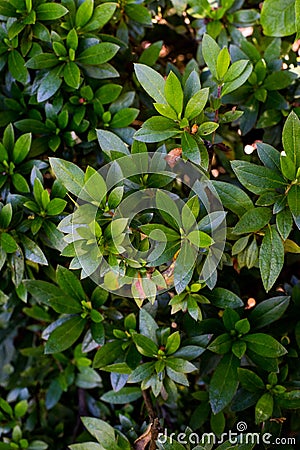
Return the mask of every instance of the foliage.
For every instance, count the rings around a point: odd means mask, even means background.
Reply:
[[[289,450],[299,446],[300,273],[300,177],[299,40],[299,1],[255,0],[124,1],[62,0],[0,0],[0,126],[2,134],[0,144],[0,449],[170,449],[272,448],[272,444],[244,443],[242,431],[286,439],[281,443]],[[231,430],[241,431],[240,440],[233,443],[229,438]],[[194,439],[214,432],[215,442]],[[184,447],[182,437],[190,439]]]

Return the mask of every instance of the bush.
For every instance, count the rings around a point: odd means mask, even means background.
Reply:
[[[299,444],[299,422],[300,272],[300,183],[299,56],[299,2],[274,0],[256,1],[122,1],[64,0],[57,2],[38,0],[0,1],[1,142],[0,147],[0,393],[0,449],[152,449],[275,448],[296,449]]]

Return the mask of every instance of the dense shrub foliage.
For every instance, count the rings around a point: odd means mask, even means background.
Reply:
[[[0,0],[0,129],[0,449],[70,449],[79,450],[174,449],[283,448],[288,450],[299,448],[300,372],[299,360],[300,342],[300,141],[299,72],[300,4],[298,0],[219,0],[123,0],[116,2],[85,0]],[[246,433],[256,433],[255,440],[242,440]],[[230,439],[230,432],[239,433],[240,441]]]

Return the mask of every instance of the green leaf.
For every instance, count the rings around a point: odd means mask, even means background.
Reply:
[[[198,248],[206,248],[211,246],[214,242],[212,238],[206,233],[202,231],[197,230],[193,230],[195,231],[192,231],[188,234],[187,239],[194,245]]]
[[[149,67],[153,66],[156,62],[159,56],[161,50],[162,48],[163,42],[162,40],[156,42],[152,44],[144,50],[139,59],[139,63],[148,65]]]
[[[232,64],[224,78],[225,83],[222,89],[222,97],[234,91],[243,85],[249,77],[252,72],[253,68],[252,64],[247,61],[240,60]],[[234,77],[234,79],[229,81],[229,79]],[[239,72],[240,74],[236,76]]]
[[[167,103],[164,95],[165,81],[161,75],[157,72],[151,68],[143,64],[139,64],[135,63],[134,66],[136,76],[139,82],[148,94],[151,97],[158,103]]]
[[[193,247],[185,240],[184,240],[181,246],[180,251],[175,263],[174,274],[174,283],[176,291],[179,294],[184,291],[184,290],[190,281],[192,277],[194,268],[196,262],[197,254],[197,250]]]
[[[17,244],[16,242],[10,234],[4,232],[0,234],[0,246],[4,252],[9,253],[13,253],[18,249]]]
[[[176,352],[178,349],[180,345],[180,335],[178,331],[174,333],[173,333],[168,337],[165,350],[167,355],[170,355]]]
[[[30,150],[31,142],[31,135],[32,134],[28,133],[20,136],[17,140],[14,147],[13,152],[12,158],[14,163],[19,164],[25,159],[28,154]]]
[[[177,372],[184,373],[189,373],[193,372],[197,370],[196,366],[182,358],[181,358],[170,357],[166,359],[166,365],[172,369]]]
[[[285,392],[276,398],[276,401],[279,406],[285,409],[299,409],[300,407],[300,390],[291,390],[293,391]]]
[[[280,152],[270,145],[269,144],[261,143],[257,143],[257,149],[258,155],[260,159],[266,167],[272,170],[279,171],[280,173]]]
[[[188,159],[196,164],[200,164],[201,162],[201,157],[197,141],[196,140],[189,132],[185,131],[182,134],[181,140],[182,154],[183,157]]]
[[[141,387],[127,387],[123,388],[117,392],[113,391],[109,391],[102,395],[100,399],[105,402],[107,402],[113,404],[122,404],[131,403],[135,401],[141,397],[142,396],[142,392],[140,388]],[[111,446],[111,441],[110,444]]]
[[[37,93],[37,99],[39,103],[43,102],[47,100],[55,94],[59,89],[62,83],[62,78],[60,77],[61,67],[62,66],[58,66],[48,72],[42,79],[39,86]],[[32,120],[30,119],[26,119],[19,121],[24,123],[27,120]],[[43,125],[40,121],[40,127],[43,127]],[[48,132],[49,134],[49,129]]]
[[[216,288],[211,291],[205,294],[212,304],[220,308],[236,308],[240,307],[244,305],[243,301],[235,294],[232,292],[226,289],[222,288]]]
[[[152,316],[144,309],[143,308],[140,310],[139,319],[139,325],[140,333],[152,340],[153,342],[157,344],[157,340],[156,331],[158,330],[158,326],[156,322]]]
[[[150,339],[147,337],[140,334],[134,334],[133,336],[133,340],[138,350],[142,355],[154,358],[157,354],[158,350],[158,346]]]
[[[231,337],[228,333],[224,333],[220,335],[206,348],[209,350],[215,353],[220,354],[225,354],[230,352],[232,345],[233,342]]]
[[[295,0],[287,0],[283,3],[277,0],[264,0],[261,15],[261,24],[263,28],[263,31],[266,36],[276,36],[280,37],[284,36],[288,36],[296,32],[295,19]]]
[[[91,18],[93,14],[94,4],[94,0],[84,0],[80,5],[76,12],[75,21],[75,23],[76,27],[81,28],[85,26],[89,21]]]
[[[78,67],[75,63],[71,61],[66,64],[64,68],[63,74],[64,80],[68,86],[69,86],[75,89],[78,89],[80,85],[80,71]]]
[[[242,340],[247,343],[247,348],[251,351],[261,356],[274,358],[282,356],[287,353],[287,350],[277,341],[271,336],[263,333],[258,333],[249,335],[243,337]]]
[[[288,117],[284,125],[282,137],[283,146],[286,154],[288,158],[292,161],[297,169],[300,167],[300,154],[299,150],[300,132],[300,121],[297,115],[293,112],[291,112]]]
[[[264,287],[267,292],[271,289],[278,277],[282,269],[284,262],[284,248],[283,243],[279,234],[276,228],[269,226],[266,230],[266,232],[261,245],[259,256],[259,263],[260,271]]]
[[[82,417],[81,419],[85,427],[92,436],[103,446],[108,449],[111,443],[115,442],[115,431],[112,426],[111,426],[106,422],[96,418],[90,417]]]
[[[44,281],[36,280],[25,280],[24,283],[26,288],[29,292],[38,302],[42,302],[43,303],[48,304],[49,300],[54,297],[59,297],[63,295],[63,292],[56,286],[50,283]]]
[[[116,113],[113,117],[110,123],[110,127],[113,128],[120,128],[129,126],[136,118],[139,114],[139,110],[135,108],[124,108]]]
[[[208,100],[209,92],[209,88],[206,88],[202,89],[197,92],[189,99],[185,109],[184,115],[188,120],[192,120],[202,112]]]
[[[93,367],[96,368],[100,368],[105,366],[111,364],[121,356],[123,355],[122,345],[122,341],[118,340],[116,341],[108,342],[99,349],[96,354],[93,363]]]
[[[13,50],[9,52],[8,59],[8,67],[9,71],[13,77],[14,78],[18,81],[23,84],[26,84],[27,80],[29,76],[27,69],[25,66],[25,60],[17,50],[13,49]]]
[[[258,231],[262,228],[269,223],[272,216],[272,212],[270,208],[264,207],[257,208],[253,208],[246,212],[240,219],[236,225],[233,229],[233,234],[243,234],[250,233]]]
[[[232,169],[241,183],[250,191],[256,194],[260,194],[264,193],[266,189],[285,188],[286,184],[285,180],[276,172],[266,167],[262,167],[245,161],[236,160],[231,162]]]
[[[284,241],[288,238],[292,230],[293,224],[293,218],[291,213],[289,209],[286,208],[279,212],[276,216],[276,223],[277,229],[281,237]]]
[[[175,74],[171,71],[168,76],[165,83],[164,91],[165,97],[168,103],[176,112],[179,117],[181,113],[183,106],[183,93],[180,81],[179,80]]]
[[[29,185],[24,177],[24,176],[19,173],[14,173],[12,176],[12,182],[17,191],[23,193],[29,193],[30,191]]]
[[[57,178],[65,187],[69,191],[78,197],[84,185],[84,172],[76,165],[68,161],[51,157],[49,160],[51,166]]]
[[[300,186],[298,185],[293,185],[290,189],[287,196],[288,200],[288,204],[291,212],[293,216],[295,222],[298,228],[300,229]]]
[[[36,55],[29,59],[26,63],[26,67],[30,69],[46,69],[51,68],[57,65],[59,62],[58,58],[52,53],[41,53]]]
[[[112,17],[116,9],[116,3],[105,2],[107,3],[99,5],[95,8],[95,9],[93,14],[90,20],[82,29],[85,33],[92,32],[90,31],[100,30]]]
[[[199,127],[197,134],[198,134],[201,136],[206,136],[212,134],[219,126],[220,125],[214,122],[203,122]]]
[[[128,155],[129,151],[127,146],[118,136],[113,133],[109,131],[98,129],[96,129],[97,136],[99,144],[102,150],[109,156],[110,156],[111,151],[115,151]]]
[[[7,203],[7,204],[3,206],[0,212],[0,229],[7,229],[11,221],[13,212],[11,203]]]
[[[61,325],[54,329],[50,335],[46,343],[45,348],[45,353],[48,354],[62,352],[72,346],[77,340],[82,333],[86,324],[86,320],[81,318],[80,316],[73,316]]]
[[[48,265],[48,263],[47,259],[42,251],[38,245],[33,241],[26,236],[24,234],[22,237],[22,244],[24,248],[25,258],[33,262],[37,263],[41,265]]]
[[[83,311],[83,309],[80,303],[72,297],[67,295],[67,294],[62,293],[62,295],[61,296],[51,297],[49,301],[50,306],[57,312],[59,313],[68,314],[74,314],[79,313]],[[42,303],[46,303],[48,302],[44,302]]]
[[[139,383],[145,379],[151,376],[152,373],[154,372],[155,364],[154,362],[149,362],[142,364],[137,367],[133,371],[130,375],[128,379],[128,383]]]
[[[202,52],[204,60],[208,67],[211,73],[214,78],[218,79],[217,64],[218,57],[221,50],[217,43],[216,42],[212,37],[205,33],[202,42]]]
[[[251,200],[247,194],[241,189],[239,187],[232,184],[219,181],[212,180],[211,182],[213,186],[216,190],[224,207],[232,211],[240,217],[244,215],[247,211],[253,208],[253,204]]]
[[[232,354],[229,354],[224,356],[218,365],[212,377],[209,388],[209,398],[212,410],[214,414],[216,414],[223,410],[231,401],[237,389],[238,385],[238,379],[237,370],[240,364],[240,362],[238,358]]]
[[[113,58],[118,51],[120,47],[115,44],[107,42],[103,42],[98,44],[97,44],[87,48],[77,57],[77,61],[81,64],[86,65],[94,65],[98,66],[108,61]]]
[[[52,216],[61,214],[65,208],[67,204],[67,201],[64,200],[59,198],[57,198],[50,200],[50,201],[46,208],[46,212],[47,214]]]
[[[216,68],[218,79],[221,80],[225,75],[229,67],[230,63],[230,55],[227,48],[225,46],[220,52],[218,55],[217,60]]]
[[[264,393],[260,398],[257,403],[255,407],[255,420],[257,424],[258,424],[267,420],[272,416],[273,411],[274,401],[272,395],[269,393]]]
[[[126,4],[125,8],[125,12],[132,20],[142,24],[145,26],[152,26],[152,20],[151,15],[147,8],[145,6],[137,4]]]
[[[62,290],[67,294],[76,299],[80,302],[86,299],[86,296],[80,282],[73,272],[62,266],[58,265],[56,273],[57,282]]]
[[[47,2],[49,3],[44,3],[37,6],[35,10],[36,11],[37,19],[41,21],[56,20],[62,17],[68,13],[68,9],[62,5],[60,4],[55,3],[51,3]]]
[[[174,121],[165,117],[155,116],[145,121],[140,129],[134,134],[134,139],[144,142],[148,143],[159,142],[166,140],[172,137],[177,135],[180,131],[178,127],[174,123]]]
[[[238,377],[242,387],[248,391],[251,392],[256,392],[260,390],[264,390],[265,389],[265,385],[262,379],[255,373],[251,370],[246,369],[242,368],[238,368]]]
[[[163,116],[173,120],[177,120],[178,118],[178,117],[175,111],[170,105],[159,103],[154,103],[154,105],[153,105],[158,112]]]
[[[280,159],[281,171],[284,176],[289,180],[293,181],[295,179],[296,173],[296,166],[294,162],[288,156],[281,154]]]
[[[262,302],[257,305],[249,315],[249,319],[252,325],[252,328],[262,328],[279,319],[283,315],[287,308],[289,304],[290,298],[289,296],[280,296],[278,297],[273,297]]]

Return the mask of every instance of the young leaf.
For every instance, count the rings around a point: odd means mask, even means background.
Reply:
[[[183,106],[183,93],[180,81],[179,80],[175,74],[171,71],[168,76],[165,83],[164,91],[165,97],[168,103],[176,112],[178,116],[181,114]]]

